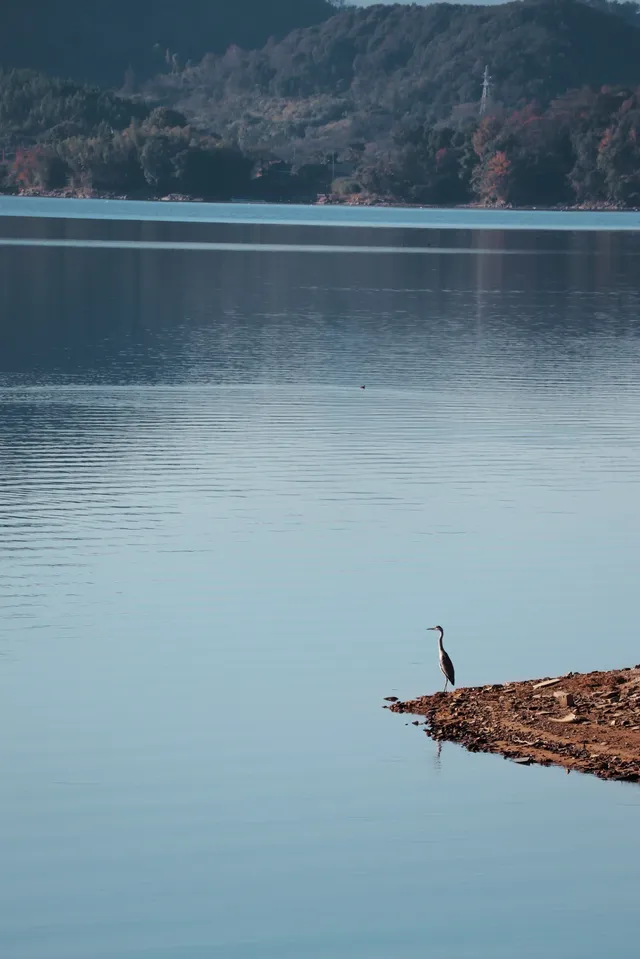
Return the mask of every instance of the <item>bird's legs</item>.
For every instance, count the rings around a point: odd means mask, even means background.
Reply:
[[[447,685],[448,683],[448,679],[446,678],[443,692],[446,692]]]

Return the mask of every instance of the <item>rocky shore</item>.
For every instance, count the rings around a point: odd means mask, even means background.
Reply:
[[[484,209],[495,209],[517,211],[574,212],[639,212],[640,208],[607,201],[589,203],[530,206],[516,206],[510,203],[501,203],[489,204],[480,202],[460,204],[444,207],[436,205],[413,204],[406,202],[401,202],[391,197],[363,192],[364,193],[342,195],[332,194],[320,194],[315,202],[319,205],[377,206],[404,208],[431,209],[465,209],[469,210]]]
[[[424,730],[435,740],[457,742],[471,751],[496,753],[523,764],[559,765],[567,769],[592,774],[604,779],[640,782],[640,665],[617,670],[582,674],[571,673],[558,677],[477,687],[462,688],[446,693],[440,692],[402,703],[389,696],[387,708],[394,712],[425,716]]]
[[[640,207],[625,206],[624,204],[607,202],[533,207],[516,207],[510,204],[501,204],[489,205],[481,203],[458,204],[445,207],[435,205],[431,206],[398,201],[392,197],[364,192],[356,194],[339,195],[335,194],[318,194],[315,199],[282,201],[275,197],[270,199],[240,198],[236,200],[215,201],[199,196],[178,193],[163,195],[158,195],[149,191],[141,191],[135,194],[122,194],[67,187],[56,190],[23,189],[3,194],[0,190],[0,195],[15,196],[78,199],[136,200],[162,202],[180,202],[189,203],[220,202],[273,203],[290,202],[296,205],[333,205],[371,207],[389,207],[407,209],[495,209],[521,211],[537,210],[551,212],[640,212]]]

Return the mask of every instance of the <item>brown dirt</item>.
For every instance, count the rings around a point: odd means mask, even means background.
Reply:
[[[633,668],[583,674],[571,673],[556,679],[536,680],[458,689],[447,693],[440,692],[408,702],[392,702],[387,708],[395,712],[426,716],[425,730],[433,739],[457,742],[471,751],[492,752],[520,762],[560,765],[567,769],[593,774],[601,778],[640,782],[640,665]]]

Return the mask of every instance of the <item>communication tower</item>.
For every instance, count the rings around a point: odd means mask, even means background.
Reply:
[[[479,112],[481,117],[485,114],[489,103],[490,88],[491,82],[491,78],[488,71],[488,66],[485,66],[483,81],[482,93]]]

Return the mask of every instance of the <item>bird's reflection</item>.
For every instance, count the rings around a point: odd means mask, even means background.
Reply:
[[[436,750],[433,756],[433,764],[434,768],[437,772],[441,772],[441,760],[442,742],[437,740],[436,745]]]

